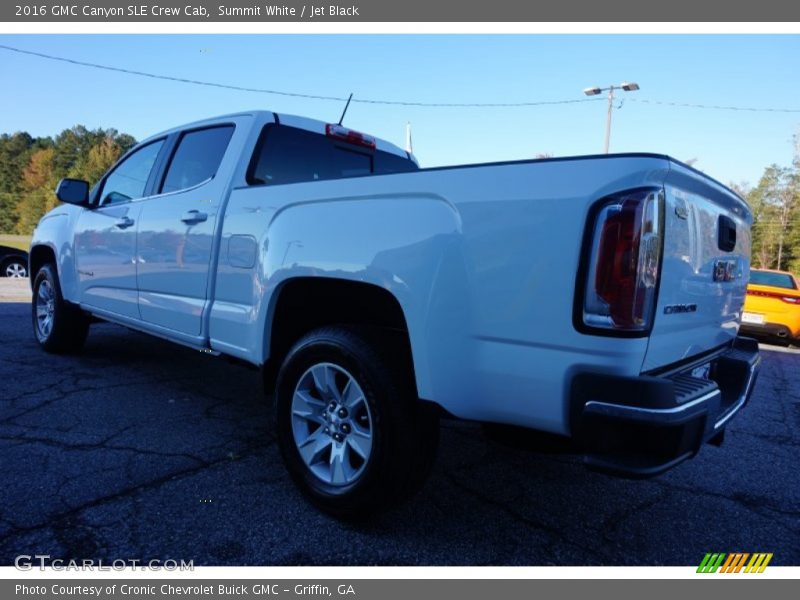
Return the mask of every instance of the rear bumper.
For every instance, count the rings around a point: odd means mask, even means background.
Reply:
[[[800,340],[800,327],[793,331],[788,325],[777,323],[770,323],[758,324],[742,323],[740,327],[740,332],[746,335],[773,340],[789,341],[796,340]]]
[[[705,442],[720,438],[727,423],[748,401],[755,385],[761,361],[756,341],[748,338],[737,338],[732,347],[708,358],[709,374],[707,379],[691,375],[695,365],[657,376],[622,377],[600,374],[578,374],[573,381],[571,422],[573,434],[584,450],[586,464],[593,468],[625,476],[642,477],[657,475],[697,453]]]

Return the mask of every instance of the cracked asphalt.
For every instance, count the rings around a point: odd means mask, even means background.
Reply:
[[[361,525],[342,524],[316,511],[297,493],[281,463],[268,417],[270,408],[255,371],[108,324],[94,325],[82,356],[54,357],[40,351],[32,336],[28,305],[20,301],[0,303],[0,565],[11,565],[18,554],[48,554],[57,559],[192,559],[196,565],[697,565],[706,551],[774,552],[774,565],[800,565],[800,351],[763,347],[764,366],[751,404],[731,422],[723,447],[706,446],[698,457],[653,480],[630,481],[590,472],[568,450],[536,442],[506,446],[487,439],[479,425],[445,420],[437,465],[424,490],[410,502]]]

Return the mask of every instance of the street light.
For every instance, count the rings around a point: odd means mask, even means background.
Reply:
[[[604,151],[607,155],[609,150],[611,127],[613,103],[615,90],[621,89],[626,92],[636,91],[640,89],[639,85],[634,82],[624,82],[617,86],[612,85],[606,88],[594,87],[585,88],[583,91],[585,95],[590,96],[598,95],[605,91],[608,91],[608,107],[606,127]]]

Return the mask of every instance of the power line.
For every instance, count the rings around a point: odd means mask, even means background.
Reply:
[[[64,62],[80,66],[175,82],[240,91],[316,100],[344,102],[348,99],[344,97],[309,94],[283,91],[271,89],[255,88],[164,75],[76,60],[17,48],[5,45],[0,45],[0,49],[55,61]],[[551,101],[540,101],[505,103],[436,103],[353,98],[352,102],[364,104],[374,104],[425,107],[473,107],[477,108],[498,107],[522,107],[567,104],[572,104],[597,101],[595,99],[587,99],[583,98]]]
[[[314,100],[342,102],[348,101],[346,97],[303,93],[263,88],[248,87],[153,73],[83,61],[27,50],[0,44],[0,49],[25,55],[91,68],[173,82],[246,92],[257,93]],[[580,103],[601,101],[603,98],[582,98],[546,101],[504,102],[425,102],[394,100],[359,98],[353,98],[351,102],[365,104],[436,108],[502,108],[576,104]],[[653,105],[688,108],[735,111],[786,113],[800,113],[800,109],[763,107],[745,107],[718,105],[710,105],[631,98],[630,101]]]
[[[627,101],[637,102],[654,105],[658,105],[676,107],[706,109],[735,111],[758,112],[796,113],[800,113],[800,109],[777,108],[755,107],[743,107],[719,105],[709,105],[688,103],[663,101],[634,98],[628,98]]]

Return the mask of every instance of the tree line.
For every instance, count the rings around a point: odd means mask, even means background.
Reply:
[[[0,135],[0,233],[31,234],[41,216],[58,204],[53,191],[61,177],[71,177],[86,180],[94,184],[122,154],[136,143],[133,137],[113,129],[88,129],[80,124],[52,137],[33,137],[25,132]],[[754,215],[751,261],[754,267],[790,270],[800,274],[800,137],[795,144],[795,158],[789,166],[769,165],[756,185],[742,183],[730,185],[749,203]]]
[[[31,234],[42,215],[58,204],[54,194],[54,190],[60,178],[69,177],[86,180],[93,184],[107,171],[120,156],[135,144],[136,140],[128,134],[122,134],[114,129],[100,129],[90,130],[80,124],[52,137],[34,137],[26,132],[0,135],[0,233]]]
[[[796,274],[800,274],[800,138],[795,138],[795,157],[790,166],[772,164],[766,168],[757,185],[753,187],[747,183],[735,184],[730,186],[748,201],[753,213],[751,262],[754,267],[792,271]]]

